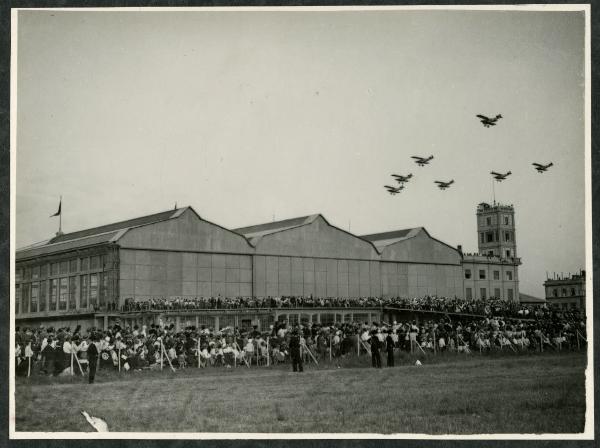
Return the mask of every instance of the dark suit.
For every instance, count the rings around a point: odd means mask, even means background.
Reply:
[[[96,344],[93,342],[91,342],[87,350],[89,375],[89,384],[93,384],[97,367],[98,357],[99,353]]]
[[[303,367],[302,358],[300,352],[300,336],[296,334],[292,334],[289,345],[292,361],[293,367],[293,371],[296,372],[296,371],[303,372]]]
[[[394,342],[390,334],[386,338],[387,361],[387,367],[393,367],[394,365]]]
[[[372,366],[376,368],[381,368],[381,357],[380,355],[381,343],[377,336],[373,335],[370,339],[370,347],[372,358]]]

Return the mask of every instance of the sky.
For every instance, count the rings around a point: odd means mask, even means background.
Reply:
[[[320,212],[332,224],[358,235],[422,226],[434,237],[468,252],[477,252],[476,204],[495,200],[515,207],[517,253],[523,263],[519,270],[521,292],[542,297],[546,272],[576,272],[585,266],[584,183],[584,14],[580,12],[474,11],[254,11],[250,12],[22,11],[18,12],[16,187],[16,247],[51,238],[58,229],[58,218],[51,218],[62,194],[62,231],[68,232],[189,205],[203,217],[228,229]],[[415,175],[400,195],[390,196],[382,185],[393,185],[392,173]],[[504,115],[493,128],[483,128],[475,114]],[[514,173],[504,182],[493,185],[491,170]],[[411,156],[435,156],[430,165],[420,168],[412,161]],[[546,174],[538,174],[530,164],[554,162]],[[446,192],[435,189],[434,180],[456,181]]]

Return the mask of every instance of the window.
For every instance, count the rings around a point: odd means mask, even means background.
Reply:
[[[17,282],[21,282],[22,280],[22,269],[20,268],[16,269],[15,270],[15,281]]]
[[[558,297],[558,291],[557,289],[553,289],[553,297]]]
[[[51,268],[51,274],[52,276],[56,276],[59,275],[59,264],[57,263],[52,263]]]
[[[506,250],[506,257],[509,258],[511,257],[511,252],[510,250]]]
[[[484,239],[484,235],[483,231],[480,235],[481,244],[482,243],[486,242],[485,241]]]
[[[470,279],[471,277],[471,269],[465,269],[465,279]]]
[[[88,306],[88,291],[89,287],[88,280],[88,275],[84,275],[80,277],[80,308],[87,308]]]
[[[30,312],[34,313],[38,311],[38,304],[39,288],[39,284],[37,283],[32,283],[31,288],[31,293]]]
[[[575,289],[573,288],[571,288],[571,296],[575,296]]]
[[[15,284],[15,313],[17,314],[19,313],[21,298],[21,285],[17,284],[16,286]]]
[[[508,242],[510,241],[510,232],[505,232],[505,241]]]
[[[514,289],[511,288],[507,289],[507,297],[509,301],[513,301],[514,299],[513,290]]]
[[[67,308],[68,290],[68,279],[65,277],[61,278],[60,277],[60,282],[59,286],[60,290],[59,295],[59,310],[66,310]]]
[[[68,309],[73,310],[77,308],[76,299],[76,282],[77,278],[76,276],[73,276],[69,277],[69,298]]]
[[[42,281],[41,283],[40,281],[39,296],[39,311],[41,312],[46,310],[47,282],[48,281]]]
[[[96,308],[98,304],[98,274],[91,274],[90,277],[90,292],[89,296],[90,300],[90,305],[94,306]]]
[[[494,297],[497,298],[501,298],[500,288],[495,288],[494,291]]]
[[[60,274],[63,275],[68,274],[68,261],[61,261],[60,264]]]
[[[472,300],[472,288],[468,287],[467,289],[466,287],[466,299],[468,300]]]
[[[43,278],[47,278],[48,274],[48,265],[46,264],[42,264],[40,267],[40,278],[45,279]]]
[[[500,271],[494,270],[496,271],[493,271],[494,280],[499,280],[500,278]]]
[[[509,218],[508,216],[504,216],[504,223],[505,225],[509,225]]]
[[[108,302],[108,275],[104,273],[100,274],[100,307],[105,307],[107,302]]]
[[[29,311],[30,288],[30,287],[29,283],[22,285],[22,291],[21,312],[23,313],[28,313]]]
[[[51,311],[55,311],[57,307],[58,284],[58,279],[52,279],[50,282],[50,293],[49,310]]]
[[[78,271],[77,266],[77,259],[72,259],[71,261],[70,259],[70,264],[69,269],[70,273],[75,273]]]
[[[493,232],[487,232],[486,235],[486,242],[493,242],[494,240],[494,236]]]
[[[485,270],[479,270],[479,279],[485,279],[486,277],[486,275]]]
[[[507,280],[512,281],[512,271],[506,271],[506,274]]]
[[[27,280],[31,280],[32,271],[30,266],[28,266],[24,268],[23,273],[23,279],[27,281]]]
[[[566,292],[566,288],[562,288],[562,295],[563,297],[567,295]]]
[[[491,226],[492,223],[491,218],[492,217],[488,217],[487,216],[486,221],[487,226]]]
[[[488,252],[488,256],[494,256],[494,252],[493,250],[489,250]]]
[[[80,261],[80,270],[83,271],[87,271],[89,266],[89,258],[85,257],[87,258],[81,258]]]
[[[486,288],[481,288],[480,291],[480,296],[482,300],[486,300],[487,298]]]
[[[38,280],[40,277],[40,266],[38,265],[39,266],[34,266],[32,269],[32,279],[34,280]]]
[[[93,270],[98,270],[100,267],[100,257],[98,256],[93,256],[92,258],[91,256],[90,269]]]

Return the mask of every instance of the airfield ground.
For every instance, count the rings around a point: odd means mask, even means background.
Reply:
[[[16,431],[94,431],[79,412],[83,410],[106,421],[110,431],[145,432],[247,432],[255,433],[280,432],[472,434],[483,433],[574,433],[583,431],[585,408],[584,372],[586,360],[584,352],[513,355],[506,353],[494,356],[454,355],[425,358],[421,367],[414,366],[414,358],[404,355],[395,368],[376,370],[367,367],[369,360],[367,356],[342,362],[341,368],[327,362],[317,366],[309,365],[303,374],[291,373],[288,365],[267,368],[207,369],[188,368],[175,373],[168,371],[115,373],[101,371],[96,384],[90,386],[80,377],[47,378],[35,375],[30,378],[18,378],[16,388]]]

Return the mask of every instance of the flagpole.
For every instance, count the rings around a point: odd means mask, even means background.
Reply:
[[[60,197],[60,206],[61,208],[59,216],[59,234],[62,233],[62,194]]]

